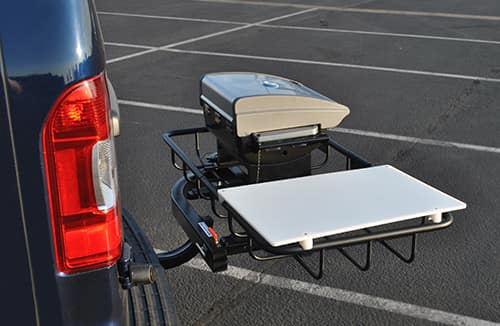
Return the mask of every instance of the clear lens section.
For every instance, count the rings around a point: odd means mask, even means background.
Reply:
[[[111,137],[106,140],[97,142],[93,147],[92,156],[92,167],[95,197],[99,210],[106,211],[115,206],[117,195],[117,182],[116,167],[114,153],[114,145],[113,138]]]

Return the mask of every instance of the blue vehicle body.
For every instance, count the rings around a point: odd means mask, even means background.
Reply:
[[[129,324],[130,310],[128,292],[121,288],[116,264],[106,268],[73,275],[64,275],[56,271],[49,208],[44,177],[41,138],[41,131],[48,114],[58,97],[69,87],[79,81],[99,74],[105,70],[105,57],[100,28],[92,0],[19,0],[2,2],[0,6],[0,58],[1,70],[0,93],[0,176],[3,194],[0,198],[2,226],[1,242],[3,255],[2,274],[2,320],[8,320],[17,325],[114,325]]]

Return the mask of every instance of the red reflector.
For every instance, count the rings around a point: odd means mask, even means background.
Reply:
[[[87,217],[85,223],[81,223],[81,221],[76,221],[73,223],[65,223],[63,232],[65,247],[66,264],[69,269],[80,269],[86,266],[93,267],[97,266],[108,265],[104,262],[114,262],[121,254],[121,226],[117,221],[115,209],[103,216]]]
[[[97,77],[80,82],[69,89],[59,98],[49,114],[43,130],[43,148],[49,199],[52,218],[54,241],[57,266],[61,272],[72,273],[107,266],[117,261],[121,254],[122,236],[120,213],[116,195],[116,187],[108,184],[115,182],[115,173],[96,173],[104,169],[104,172],[114,170],[115,164],[112,159],[114,154],[112,134],[110,128],[108,95],[104,75],[102,74]],[[111,143],[112,154],[95,155],[97,143]],[[106,205],[97,202],[96,191],[99,195],[99,201],[103,201],[102,197],[106,197]],[[96,185],[105,188],[105,196],[101,188],[95,189]],[[101,180],[103,174],[107,180]]]

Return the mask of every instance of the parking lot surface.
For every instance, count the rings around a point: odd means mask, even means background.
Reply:
[[[399,261],[376,245],[374,249],[373,266],[368,272],[360,272],[337,252],[327,252],[325,278],[315,281],[293,259],[259,263],[244,255],[230,257],[230,271],[224,274],[208,273],[198,259],[167,272],[174,294],[180,319],[185,325],[400,325],[491,325],[500,323],[500,251],[498,243],[500,200],[500,35],[500,5],[495,1],[432,1],[404,2],[392,0],[356,1],[234,1],[98,0],[97,6],[105,40],[109,74],[121,103],[121,136],[117,139],[120,185],[123,206],[131,210],[157,249],[172,249],[187,239],[170,212],[169,189],[181,175],[170,166],[169,152],[161,137],[168,130],[200,126],[204,124],[199,105],[199,78],[205,73],[221,71],[256,71],[295,79],[351,108],[351,115],[330,135],[376,164],[390,164],[466,202],[469,208],[455,214],[455,223],[447,230],[420,236],[416,262],[409,265]],[[180,143],[189,149],[191,142],[187,138]]]

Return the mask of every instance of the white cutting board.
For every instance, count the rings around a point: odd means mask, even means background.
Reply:
[[[220,201],[228,202],[271,246],[280,246],[299,242],[304,249],[312,249],[313,239],[425,216],[432,216],[439,223],[441,213],[464,209],[466,204],[422,182],[389,165],[372,167],[262,183],[221,189],[218,192]]]

